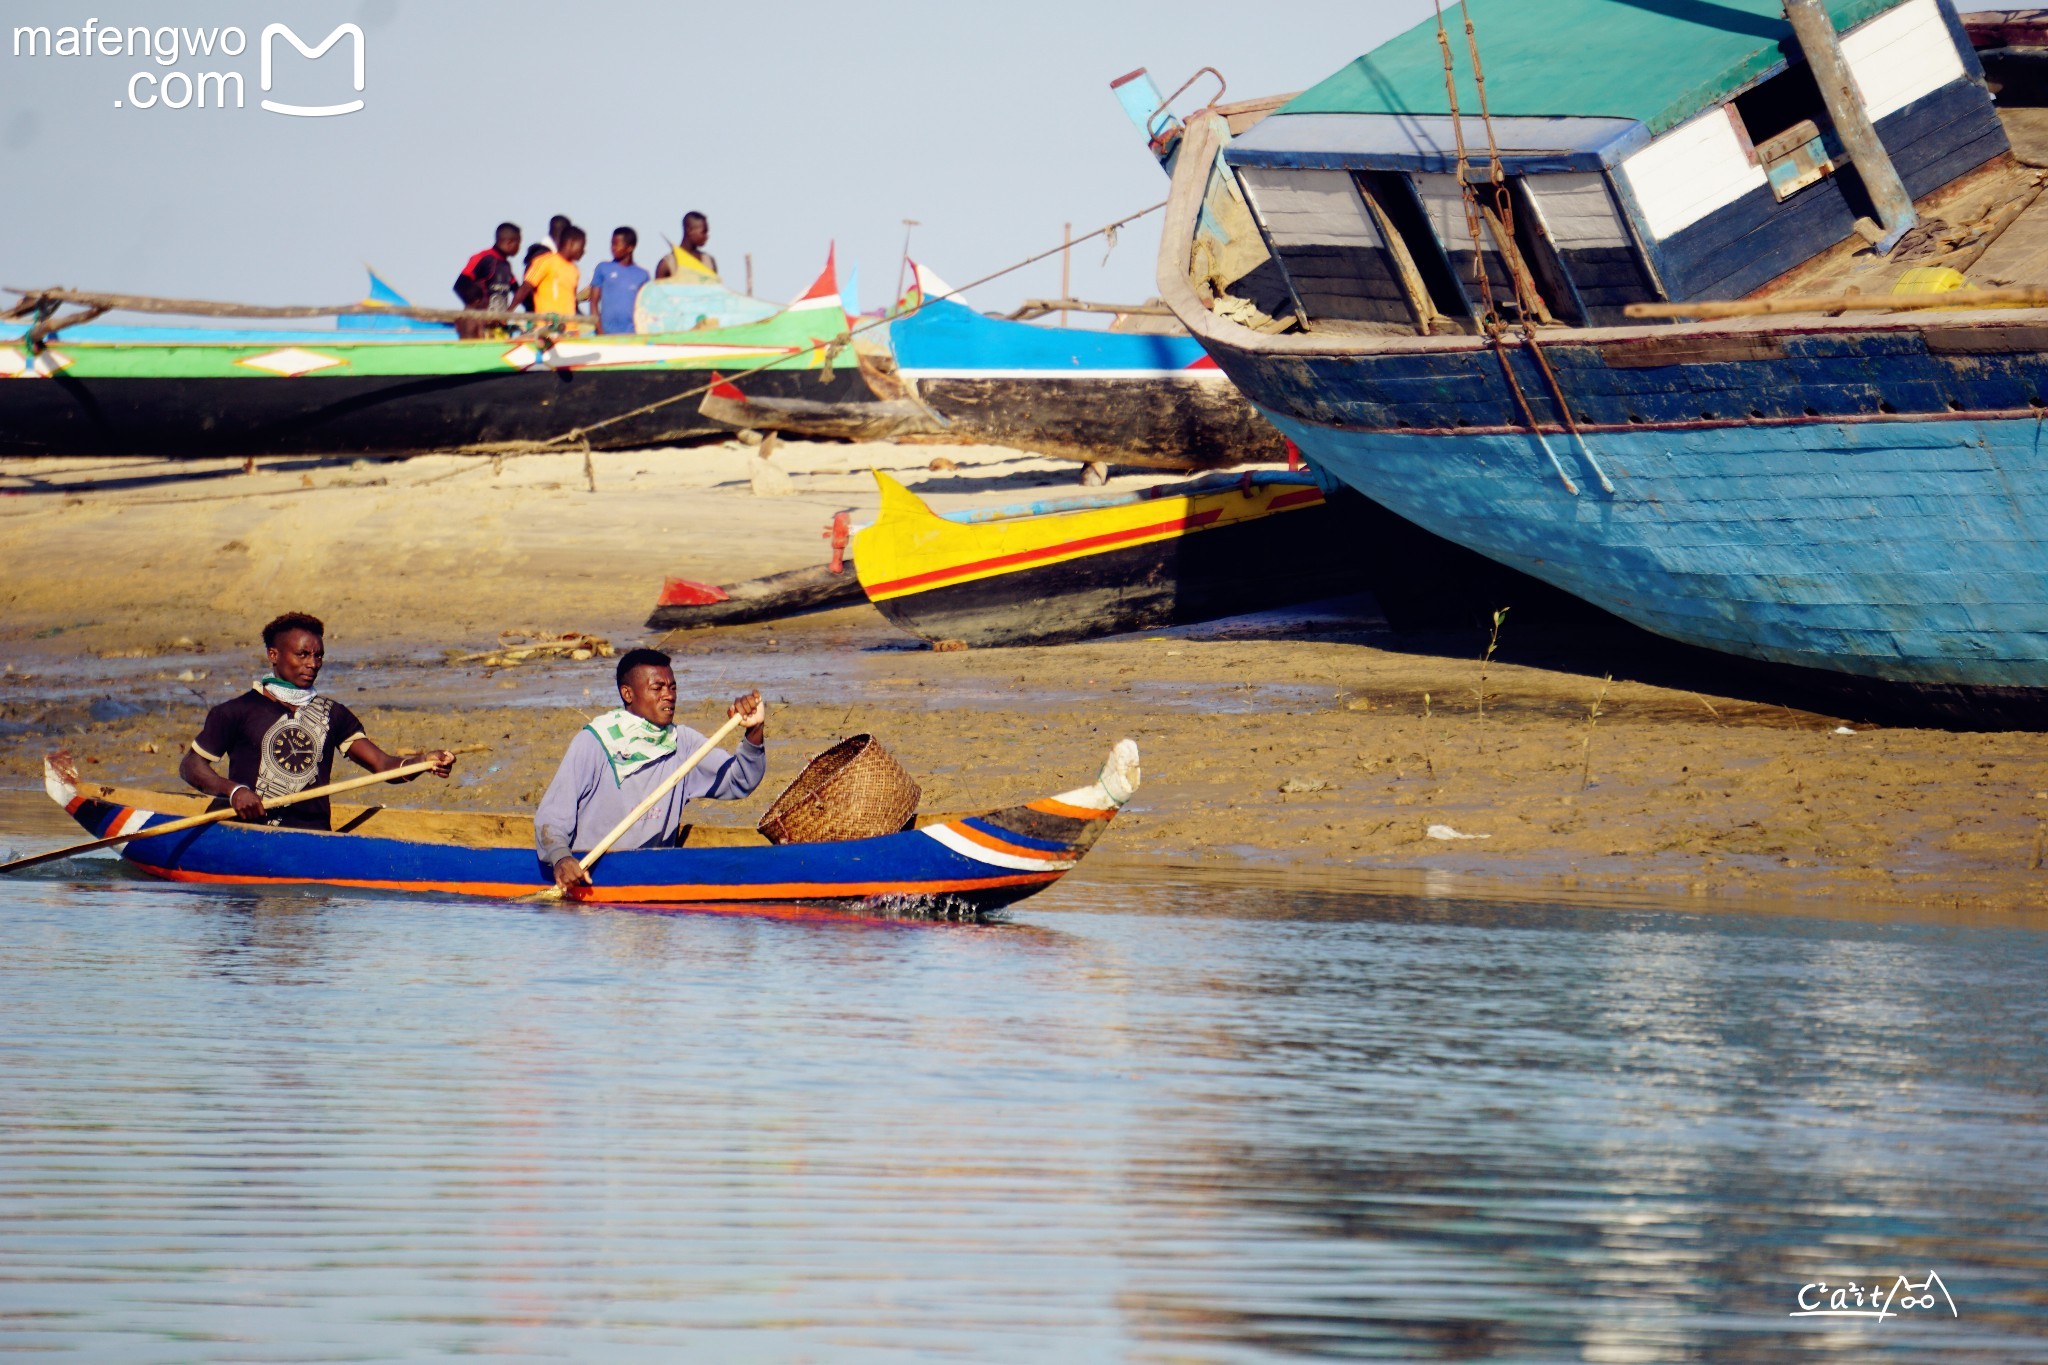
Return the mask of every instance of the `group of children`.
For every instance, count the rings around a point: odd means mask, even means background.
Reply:
[[[551,218],[547,240],[534,243],[524,257],[523,274],[515,274],[512,262],[520,249],[523,234],[517,223],[500,223],[492,246],[473,255],[455,280],[454,291],[467,311],[511,312],[520,309],[572,317],[585,302],[600,334],[634,333],[634,308],[640,290],[652,278],[687,277],[717,280],[716,261],[703,249],[709,237],[708,218],[694,210],[683,218],[683,244],[666,253],[652,276],[635,262],[638,233],[627,225],[613,230],[610,259],[597,265],[588,287],[583,287],[578,264],[587,249],[587,233],[560,213]],[[488,334],[489,323],[458,323],[458,333],[468,339]]]

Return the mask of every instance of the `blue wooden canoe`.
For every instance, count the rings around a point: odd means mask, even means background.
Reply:
[[[985,814],[936,817],[900,833],[852,842],[772,845],[751,829],[684,826],[680,846],[611,853],[592,872],[596,885],[576,893],[575,900],[606,905],[686,905],[707,908],[798,906],[945,918],[978,916],[1043,890],[1076,865],[1139,785],[1140,771],[1136,743],[1124,739],[1113,748],[1096,781],[1075,790]],[[231,822],[122,845],[122,857],[139,871],[177,882],[237,886],[306,884],[498,898],[527,896],[552,882],[534,851],[530,816],[334,806],[335,832],[293,830]],[[82,785],[52,762],[44,774],[48,793],[96,838],[136,831],[207,810],[205,798]]]

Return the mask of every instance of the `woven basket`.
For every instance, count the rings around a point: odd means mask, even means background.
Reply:
[[[758,830],[774,844],[832,842],[869,838],[901,831],[915,814],[921,791],[904,770],[871,735],[859,734],[838,744],[811,761],[790,786],[774,802],[759,823]]]

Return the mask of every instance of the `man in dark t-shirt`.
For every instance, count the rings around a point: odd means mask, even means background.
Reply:
[[[281,808],[274,817],[266,812],[263,802],[330,783],[335,755],[342,754],[372,772],[385,772],[404,763],[369,740],[360,722],[344,705],[314,691],[324,657],[324,626],[318,619],[302,613],[286,613],[265,626],[263,634],[271,674],[255,682],[249,691],[212,709],[180,765],[180,776],[195,789],[231,804],[242,820],[323,831],[330,827],[329,801],[321,798]],[[452,770],[454,755],[444,750],[424,756],[436,761],[435,775],[446,778]],[[225,757],[229,771],[224,779],[212,766]]]
[[[465,265],[454,283],[454,289],[465,310],[503,312],[512,310],[519,285],[519,276],[511,265],[511,259],[518,254],[522,238],[521,229],[515,224],[507,222],[498,225],[492,246],[473,255]],[[471,339],[485,335],[486,329],[482,323],[457,323],[458,335]]]

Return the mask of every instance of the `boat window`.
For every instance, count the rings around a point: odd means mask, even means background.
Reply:
[[[1828,126],[1825,104],[1809,67],[1804,62],[1795,64],[1737,96],[1732,102],[1738,125],[1747,136],[1753,149],[1789,131],[1804,121],[1811,121],[1820,127]]]
[[[1307,318],[1403,325],[1414,324],[1409,294],[1391,257],[1381,225],[1346,172],[1266,167],[1240,167],[1238,173],[1266,237],[1281,264],[1302,314]]]
[[[1420,292],[1418,313],[1445,318],[1469,318],[1464,295],[1408,177],[1397,172],[1371,171],[1357,173],[1356,179],[1368,209],[1378,217],[1397,257],[1404,253],[1418,278],[1410,283],[1411,292]]]
[[[1834,173],[1836,168],[1822,131],[1830,126],[1818,87],[1809,67],[1799,63],[1735,98],[1730,107],[1737,129],[1748,141],[1752,161],[1764,169],[1775,198],[1780,201]]]
[[[1526,266],[1537,293],[1554,319],[1584,325],[1586,320],[1564,269],[1560,255],[1529,192],[1526,177],[1514,176],[1508,180],[1512,210],[1514,244]]]
[[[1499,213],[1496,194],[1491,184],[1477,186],[1477,209],[1482,214],[1479,256],[1493,309],[1505,321],[1521,320],[1516,283],[1518,275],[1535,295],[1535,323],[1554,321],[1558,311],[1539,274],[1531,267],[1520,241],[1527,228],[1521,221],[1527,206],[1517,207],[1510,180],[1509,216],[1518,219],[1511,232]],[[1474,244],[1466,200],[1455,174],[1419,173],[1412,177],[1421,205],[1473,316],[1483,310],[1480,285],[1474,265]]]
[[[1605,176],[1597,171],[1533,174],[1516,182],[1529,209],[1528,220],[1543,239],[1543,251],[1531,253],[1536,260],[1554,263],[1563,280],[1552,295],[1555,307],[1582,325],[1617,325],[1626,321],[1622,309],[1628,304],[1658,297]]]

